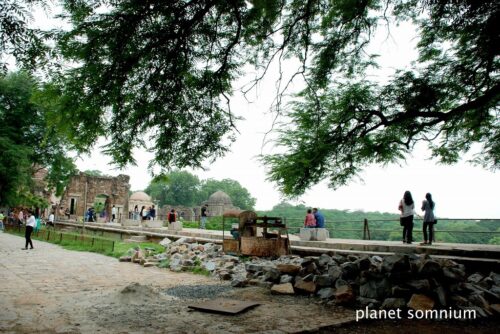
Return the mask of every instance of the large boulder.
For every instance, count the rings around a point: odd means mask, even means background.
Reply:
[[[500,286],[500,274],[493,272],[491,272],[489,276],[493,281],[495,286]]]
[[[353,302],[355,300],[355,296],[352,287],[349,285],[345,285],[338,288],[335,293],[335,300],[339,303],[344,304]]]
[[[418,280],[413,280],[406,282],[406,286],[407,285],[411,288],[417,291],[428,291],[430,288],[430,284],[429,280],[425,279],[422,279]]]
[[[331,287],[334,283],[334,281],[331,276],[327,275],[316,275],[313,280],[319,288],[320,287]]]
[[[318,259],[318,264],[323,267],[329,264],[332,260],[332,259],[329,255],[325,254],[322,254]]]
[[[402,309],[406,308],[406,302],[404,298],[389,298],[385,299],[380,308],[383,309]]]
[[[246,271],[251,272],[256,272],[263,271],[263,266],[261,265],[250,263],[246,263],[245,266]]]
[[[291,295],[295,294],[294,289],[291,283],[285,283],[283,284],[276,284],[272,286],[271,291],[272,294],[287,295]]]
[[[264,279],[265,281],[274,282],[279,282],[281,275],[280,271],[276,268],[270,267],[268,267],[264,269]]]
[[[443,271],[440,264],[438,262],[431,260],[424,260],[420,265],[418,269],[418,272],[421,277],[428,278],[436,278],[441,277]]]
[[[335,291],[333,288],[329,287],[326,287],[321,289],[317,292],[317,294],[321,299],[329,299],[334,295]]]
[[[370,269],[372,263],[369,257],[364,257],[360,259],[357,262],[358,267],[360,271],[364,271]]]
[[[410,300],[407,305],[410,308],[414,310],[432,310],[434,306],[435,303],[433,299],[425,295],[421,294],[413,294]]]
[[[290,275],[282,275],[280,278],[280,284],[289,283],[293,283],[294,279],[294,277]]]
[[[319,274],[318,267],[315,262],[311,261],[306,265],[304,266],[303,264],[304,271],[305,273],[310,274]]]
[[[168,247],[172,242],[169,238],[165,238],[158,243],[164,247]]]
[[[443,270],[443,275],[448,281],[455,282],[463,281],[464,280],[466,275],[465,271],[458,267],[444,267]]]
[[[296,281],[294,287],[295,289],[300,291],[303,292],[312,294],[316,292],[316,284],[312,281],[305,281],[301,279],[296,279]]]
[[[469,295],[468,299],[470,302],[472,304],[479,307],[487,312],[491,314],[490,307],[490,305],[482,295],[477,293],[472,293],[474,294]]]
[[[384,258],[382,265],[382,270],[385,272],[389,272],[389,273],[406,271],[410,270],[410,266],[409,259],[407,255],[395,254],[396,255],[391,255]]]
[[[442,286],[438,286],[433,290],[438,302],[442,306],[447,306],[447,298],[446,293],[443,287]]]
[[[482,280],[484,279],[484,276],[482,274],[478,273],[473,273],[475,274],[470,275],[467,279],[468,282],[472,283],[477,284]]]
[[[328,268],[328,275],[335,281],[342,276],[342,270],[339,266],[335,265],[330,265]]]
[[[346,262],[342,264],[341,263],[342,272],[343,270],[342,278],[347,279],[345,280],[354,279],[359,273],[359,269],[357,264],[353,262]]]
[[[286,274],[295,275],[299,273],[301,269],[301,266],[292,264],[277,264],[276,267],[282,274]]]
[[[359,293],[360,291],[360,296],[373,299],[382,300],[391,293],[391,288],[389,282],[385,279],[378,281],[369,281],[364,284],[360,286]]]

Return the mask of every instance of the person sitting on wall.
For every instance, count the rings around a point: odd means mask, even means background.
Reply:
[[[313,213],[316,220],[316,228],[324,228],[325,226],[325,219],[323,215],[317,208],[313,208]]]
[[[304,222],[304,226],[307,228],[315,228],[316,226],[316,220],[313,214],[311,209],[308,209],[307,212]]]
[[[152,207],[150,209],[149,214],[150,220],[155,220],[156,212],[155,207],[153,204]]]
[[[55,227],[54,226],[55,217],[54,212],[53,213],[52,211],[49,215],[48,220],[46,224],[49,226]]]
[[[175,210],[176,209],[171,209],[170,213],[168,215],[168,220],[169,224],[176,222],[177,218],[177,214]]]
[[[141,219],[143,221],[147,220],[148,216],[148,211],[145,206],[142,206],[140,213]]]

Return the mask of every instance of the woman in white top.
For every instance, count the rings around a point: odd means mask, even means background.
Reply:
[[[33,249],[33,244],[31,239],[31,235],[33,230],[36,225],[36,220],[32,212],[30,211],[29,210],[27,214],[28,218],[26,224],[25,238],[26,240],[25,248],[23,248],[23,250],[27,250],[28,248],[28,244],[31,246],[30,249]]]
[[[412,234],[413,228],[414,203],[410,191],[409,190],[404,193],[403,199],[400,201],[398,209],[401,211],[400,220],[403,227],[403,243],[411,244],[413,240]]]

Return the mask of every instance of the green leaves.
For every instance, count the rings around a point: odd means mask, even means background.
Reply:
[[[34,183],[32,179],[35,173],[42,168],[46,168],[48,173],[46,180],[48,187],[54,189],[57,195],[61,194],[71,175],[77,171],[72,160],[66,156],[65,145],[65,140],[58,135],[49,122],[48,108],[57,104],[55,96],[50,92],[45,95],[45,91],[37,85],[37,81],[26,73],[18,72],[0,78],[0,122],[2,126],[0,133],[0,148],[3,153],[0,160],[0,203],[12,206],[21,204],[30,205],[39,205],[41,199],[32,193],[38,185]],[[37,189],[41,192],[45,189]]]
[[[297,125],[281,132],[277,142],[283,153],[263,158],[270,169],[270,177],[288,195],[299,195],[313,183],[327,177],[334,188],[345,184],[369,163],[383,164],[402,161],[418,141],[427,142],[437,160],[446,163],[454,163],[476,142],[484,151],[475,161],[493,169],[499,168],[499,82],[500,8],[497,1],[340,0],[160,1],[65,0],[63,14],[73,26],[57,35],[57,51],[72,67],[52,77],[51,92],[57,97],[47,116],[56,131],[64,135],[79,152],[87,152],[101,135],[108,138],[105,150],[120,167],[134,163],[133,148],[151,150],[156,154],[149,167],[159,166],[163,170],[187,167],[201,167],[204,163],[224,156],[234,138],[237,121],[230,108],[233,85],[246,64],[254,64],[258,73],[254,85],[275,65],[281,73],[284,60],[297,59],[300,65],[292,77],[300,77],[306,87],[291,103],[292,111],[282,120]],[[368,70],[377,66],[377,56],[369,53],[369,46],[377,27],[387,27],[388,31],[401,22],[412,22],[418,32],[418,59],[404,70],[381,82],[371,81]],[[38,53],[29,53],[25,45],[41,50],[44,41],[35,32],[26,28],[26,20],[12,8],[26,12],[26,5],[44,1],[25,1],[11,6],[0,19],[7,17],[19,23],[16,28],[0,34],[1,52],[33,60]],[[280,105],[292,83],[288,82],[281,87],[276,100]]]
[[[175,170],[167,174],[162,174],[155,177],[144,191],[158,201],[160,206],[167,204],[173,205],[198,206],[210,196],[217,191],[221,190],[230,196],[233,202],[233,205],[242,209],[253,209],[256,199],[252,197],[246,188],[242,187],[240,183],[231,179],[216,180],[212,179],[204,180],[199,181],[198,177],[186,171]]]

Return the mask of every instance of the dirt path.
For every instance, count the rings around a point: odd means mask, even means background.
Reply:
[[[52,244],[35,241],[35,250],[22,251],[24,239],[0,232],[0,332],[11,333],[253,333],[290,333],[312,330],[353,320],[353,311],[336,308],[326,308],[316,303],[315,299],[295,297],[278,297],[270,295],[268,290],[259,288],[232,289],[223,283],[214,279],[187,273],[174,273],[164,269],[146,268],[130,263],[120,263],[116,259],[92,253],[69,251]],[[208,298],[221,297],[258,301],[261,305],[245,313],[235,316],[203,313],[189,310],[186,304],[195,304]]]

